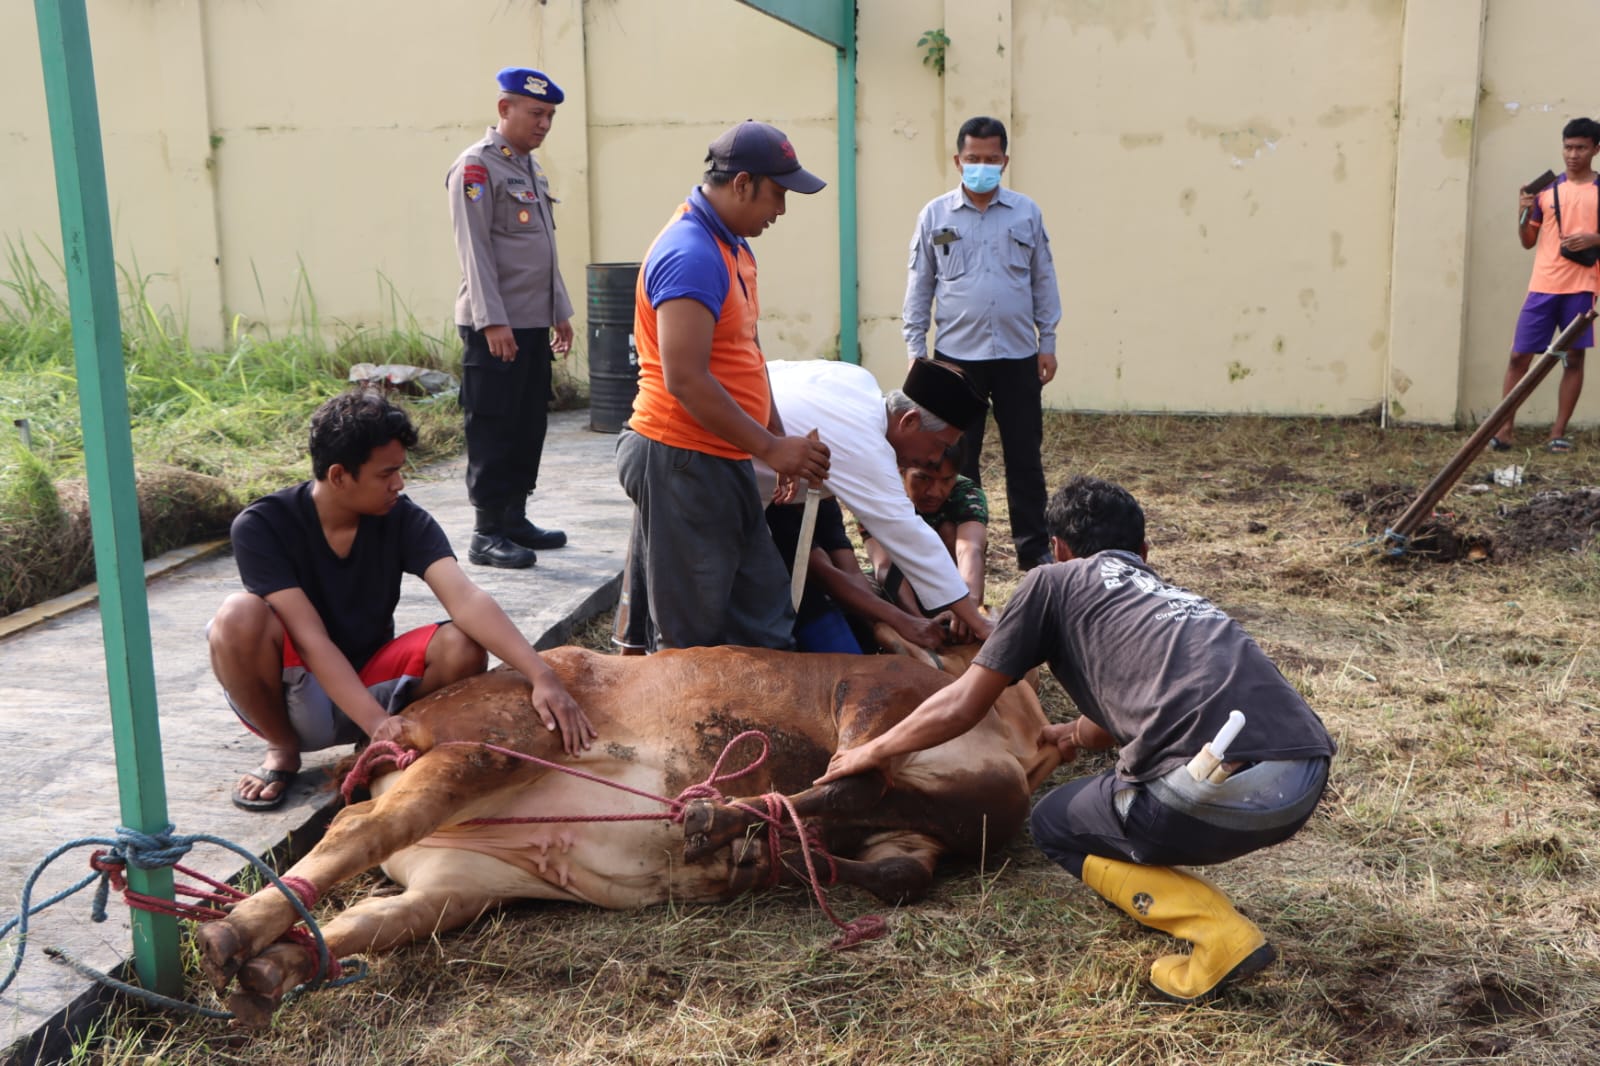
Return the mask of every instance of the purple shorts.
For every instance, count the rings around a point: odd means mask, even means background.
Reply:
[[[1579,315],[1594,306],[1595,294],[1591,292],[1556,294],[1529,292],[1518,318],[1512,349],[1516,353],[1541,353],[1545,351],[1559,331]],[[1593,345],[1593,326],[1583,331],[1571,346],[1573,350],[1587,349]]]

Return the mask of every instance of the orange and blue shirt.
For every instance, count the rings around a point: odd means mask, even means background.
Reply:
[[[1548,294],[1566,294],[1596,291],[1600,276],[1600,265],[1585,266],[1560,255],[1560,244],[1563,234],[1600,232],[1600,177],[1592,184],[1572,185],[1563,174],[1551,187],[1539,193],[1529,219],[1540,226],[1535,245],[1535,258],[1529,285],[1529,292]],[[1555,224],[1555,205],[1559,195],[1561,226]]]
[[[772,405],[766,365],[758,339],[759,304],[755,260],[747,242],[730,231],[697,187],[653,242],[637,283],[634,331],[640,378],[629,425],[635,432],[662,444],[740,461],[751,456],[705,428],[665,388],[656,310],[666,301],[693,298],[716,316],[709,363],[710,372],[744,411],[759,424],[767,425]]]

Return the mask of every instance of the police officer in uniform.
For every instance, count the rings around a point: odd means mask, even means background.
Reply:
[[[466,486],[475,511],[475,528],[467,558],[473,564],[519,569],[535,564],[537,549],[560,548],[568,539],[562,531],[537,527],[526,518],[526,500],[536,483],[547,426],[553,357],[570,351],[572,306],[558,268],[551,197],[547,179],[531,153],[542,144],[565,93],[542,72],[525,68],[505,68],[498,73],[498,123],[455,161],[446,177],[451,216],[462,277],[454,316],[463,342],[462,401],[468,460]]]

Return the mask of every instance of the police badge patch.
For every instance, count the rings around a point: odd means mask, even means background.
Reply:
[[[464,191],[466,198],[470,201],[476,202],[481,198],[483,191],[483,186],[475,182],[469,182],[464,184]]]

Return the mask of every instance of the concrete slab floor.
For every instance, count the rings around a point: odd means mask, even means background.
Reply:
[[[0,638],[0,674],[9,680],[0,710],[0,780],[6,781],[7,832],[0,836],[0,923],[18,914],[23,886],[39,861],[53,849],[80,837],[111,837],[120,824],[100,616],[91,602]],[[222,551],[189,560],[151,580],[147,587],[169,818],[179,834],[205,833],[228,839],[259,855],[319,834],[333,797],[324,772],[349,749],[306,754],[304,772],[281,809],[267,814],[239,811],[228,798],[239,773],[258,765],[262,745],[231,715],[211,674],[203,634],[205,624],[224,596],[240,587],[231,553]],[[528,511],[535,523],[566,530],[569,546],[543,553],[531,570],[513,571],[471,566],[464,560],[474,518],[463,486],[464,459],[437,464],[408,477],[407,493],[439,520],[472,579],[490,592],[537,647],[565,643],[574,626],[615,605],[632,510],[614,474],[615,435],[589,432],[587,410],[553,414],[542,462],[541,483]],[[91,886],[31,919],[27,957],[18,976],[0,1000],[0,1045],[9,1061],[36,1062],[42,1047],[59,1039],[62,1024],[98,1009],[99,987],[46,957],[43,948],[58,947],[99,970],[111,972],[131,954],[131,934],[126,909],[114,903],[107,923],[89,922]],[[443,612],[422,581],[407,576],[396,616],[400,630],[440,618]],[[86,876],[91,847],[58,858],[33,889],[34,904]],[[225,849],[201,846],[184,858],[184,864],[224,881],[239,873],[245,862]],[[16,943],[11,937],[0,955],[0,973],[9,968]]]

